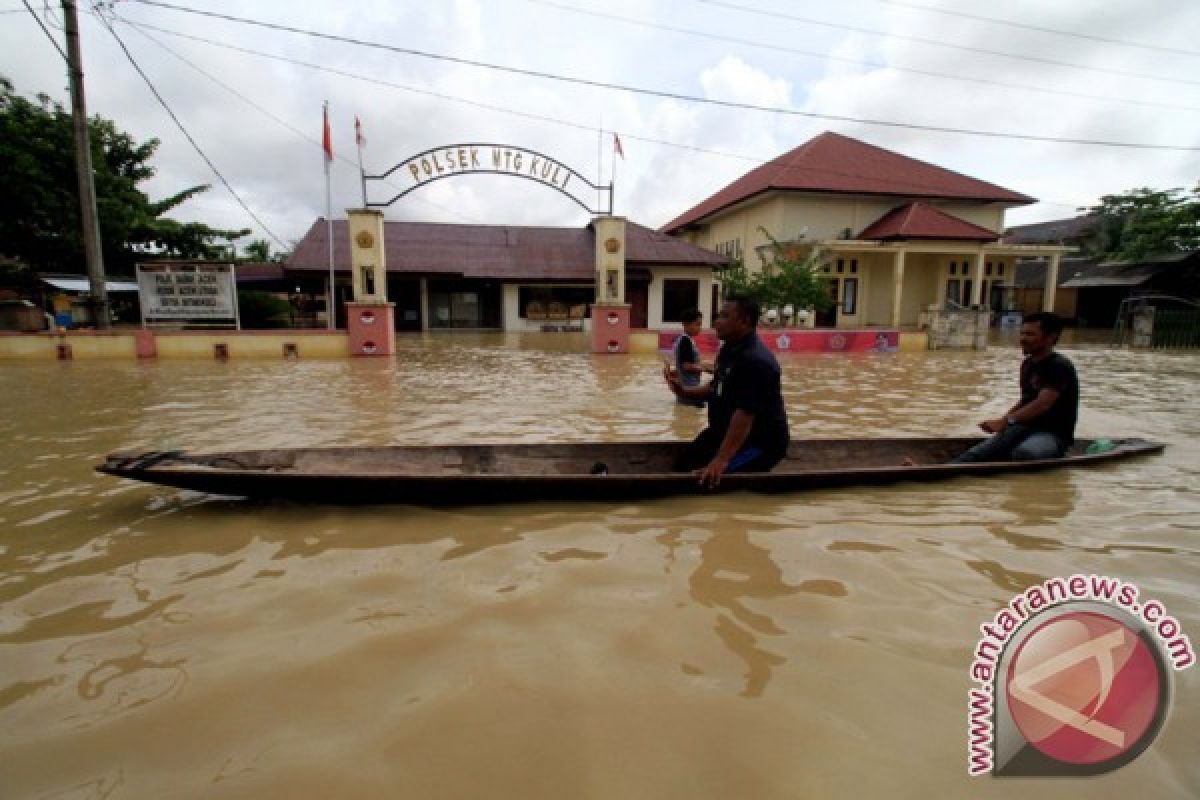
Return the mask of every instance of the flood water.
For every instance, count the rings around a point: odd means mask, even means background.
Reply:
[[[1161,602],[1200,644],[1200,355],[1108,350],[1098,344],[1066,344],[1083,377],[1081,436],[1144,436],[1169,443],[1166,454],[1088,470],[764,497],[738,494],[615,505],[545,504],[435,510],[404,506],[348,507],[247,503],[121,481],[90,471],[111,450],[285,446],[667,439],[689,437],[702,427],[702,411],[677,405],[662,386],[656,356],[591,356],[576,335],[401,337],[396,360],[2,363],[0,376],[0,798],[412,797],[417,798],[714,798],[853,797],[1192,798],[1200,796],[1200,666],[1175,674],[1173,708],[1159,739],[1132,764],[1101,778],[1047,780],[967,777],[966,696],[978,627],[1021,589],[1048,577],[1091,572],[1123,578]],[[1002,342],[983,354],[951,352],[784,357],[792,435],[821,437],[971,434],[977,421],[1005,410],[1015,397],[1018,352]]]

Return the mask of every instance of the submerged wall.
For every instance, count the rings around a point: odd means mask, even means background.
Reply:
[[[350,358],[348,338],[344,331],[303,330],[251,331],[156,331],[140,329],[125,329],[111,332],[84,331],[21,333],[0,331],[0,360],[25,359],[43,360],[68,359],[135,359],[140,358],[195,359]],[[877,346],[876,338],[884,331],[852,332],[870,336],[870,341],[851,342],[846,331],[772,330],[767,343],[777,349],[824,351],[863,349],[911,351],[927,349],[927,333],[887,331],[887,345]],[[654,353],[670,348],[677,331],[638,330],[630,334],[630,353]],[[798,334],[803,338],[839,335],[840,347],[805,347],[798,340],[784,348],[778,347],[780,334],[786,336]],[[715,338],[710,330],[699,338],[703,350],[715,352]]]
[[[106,332],[86,331],[23,333],[0,333],[0,359],[89,359],[183,358],[198,359],[229,358],[348,358],[347,334],[343,331],[295,330],[265,331],[174,331],[166,332],[132,329]]]

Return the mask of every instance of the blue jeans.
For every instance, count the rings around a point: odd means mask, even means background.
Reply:
[[[711,428],[706,428],[691,442],[684,446],[677,456],[674,466],[674,471],[691,471],[705,467],[716,454],[724,437]],[[726,473],[751,472],[767,472],[781,460],[786,451],[768,454],[758,447],[744,446],[730,461]]]
[[[1037,431],[1021,425],[1011,425],[969,449],[948,463],[969,463],[1014,460],[1032,460],[1058,458],[1065,454],[1066,446],[1057,436],[1049,432]]]

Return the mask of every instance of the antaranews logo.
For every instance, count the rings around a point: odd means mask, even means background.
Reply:
[[[1158,600],[1139,602],[1139,588],[1112,577],[1076,574],[1065,578],[1051,578],[1018,594],[987,623],[980,626],[981,636],[974,653],[970,676],[977,685],[968,691],[968,771],[971,775],[1022,776],[1074,776],[1106,773],[1129,763],[1149,747],[1164,724],[1171,700],[1171,673],[1191,667],[1196,658],[1190,640]]]

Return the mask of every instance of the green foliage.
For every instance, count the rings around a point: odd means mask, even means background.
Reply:
[[[825,310],[831,302],[828,286],[817,270],[822,261],[820,253],[814,248],[806,257],[800,257],[797,249],[779,242],[764,228],[758,228],[770,242],[771,259],[760,256],[762,267],[759,272],[749,273],[741,259],[736,259],[718,271],[725,296],[740,294],[750,296],[763,308],[777,308],[790,304],[796,309]]]
[[[263,239],[258,239],[250,242],[244,246],[243,253],[246,260],[253,262],[268,262],[270,259],[270,241]]]
[[[0,188],[0,250],[37,270],[83,273],[85,265],[71,113],[41,94],[34,103],[14,93],[12,83],[0,77]],[[225,252],[228,243],[250,232],[217,230],[201,223],[184,223],[162,216],[209,187],[195,186],[154,202],[137,187],[156,173],[149,163],[159,144],[157,138],[139,143],[108,119],[96,116],[88,120],[105,272],[115,275],[131,275],[135,262],[155,257],[198,258],[216,257]]]
[[[724,266],[717,268],[716,272],[722,286],[722,296],[727,297],[733,295],[755,296],[752,276],[746,268],[742,259],[738,258],[733,258]]]
[[[272,253],[270,242],[265,239],[256,239],[243,246],[243,256],[241,260],[250,262],[273,263],[285,263],[290,254],[287,250]],[[297,242],[292,241],[293,249]]]
[[[238,307],[242,328],[250,329],[283,328],[289,325],[292,308],[289,302],[275,295],[266,292],[249,290],[238,290]]]
[[[1133,189],[1117,195],[1104,195],[1098,205],[1080,210],[1100,216],[1091,235],[1084,243],[1084,253],[1090,256],[1130,261],[1136,261],[1148,255],[1181,252],[1200,249],[1200,185],[1190,190],[1179,188],[1156,190],[1148,188]]]

